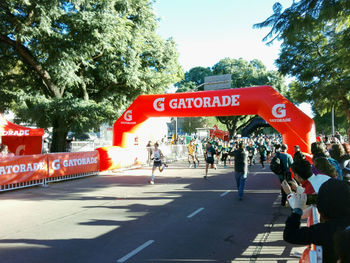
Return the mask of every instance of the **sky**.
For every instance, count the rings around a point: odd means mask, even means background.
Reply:
[[[278,70],[274,63],[278,57],[281,42],[275,40],[273,44],[268,46],[263,42],[263,38],[267,35],[271,28],[253,29],[253,25],[265,21],[273,12],[272,7],[277,1],[281,3],[283,8],[287,8],[292,4],[293,0],[156,0],[154,4],[154,9],[159,22],[158,34],[166,39],[171,37],[175,40],[179,54],[179,61],[185,71],[197,66],[208,67],[212,67],[222,59],[228,57],[236,59],[242,58],[248,61],[255,59],[261,60],[268,70]],[[299,107],[312,118],[311,105],[302,103]]]
[[[280,42],[276,42],[272,45],[268,46],[261,40],[269,33],[270,28],[258,29],[253,29],[253,25],[263,21],[273,13],[272,6],[278,0],[156,0],[154,7],[157,17],[160,19],[158,33],[164,38],[174,37],[180,55],[179,59],[180,63],[186,71],[193,67],[198,66],[211,67],[217,63],[221,59],[228,57],[237,59],[242,58],[249,61],[253,59],[259,59],[271,70],[276,68],[273,61],[278,57]],[[279,0],[283,7],[289,7],[293,0]]]

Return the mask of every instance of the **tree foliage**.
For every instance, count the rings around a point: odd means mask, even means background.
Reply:
[[[189,134],[194,133],[196,132],[196,128],[199,128],[203,127],[206,122],[204,117],[186,117],[188,118],[183,118],[182,128],[184,132]]]
[[[283,40],[281,52],[279,57],[276,62],[282,74],[296,77],[296,82],[291,84],[290,94],[293,99],[298,102],[309,101],[313,106],[313,108],[320,117],[324,114],[329,113],[332,106],[340,118],[347,116],[349,126],[350,122],[350,51],[349,47],[350,41],[350,1],[341,0],[337,1],[323,0],[304,0],[295,2],[282,12],[282,6],[277,3],[274,6],[274,14],[262,23],[256,25],[256,27],[272,26],[272,29],[265,39],[272,38],[272,41],[277,38]],[[315,118],[316,121],[321,119]]]
[[[185,73],[184,78],[184,79],[174,85],[177,87],[177,92],[199,91],[204,91],[204,81],[205,77],[210,76],[213,74],[210,68],[198,67],[194,67],[189,70],[189,71]]]
[[[75,0],[71,1],[49,0],[1,0],[0,5],[0,102],[4,105],[2,110],[10,108],[21,118],[45,128],[53,127],[52,151],[65,151],[65,139],[68,131],[85,131],[104,122],[110,122],[118,116],[127,104],[140,94],[162,92],[171,84],[179,80],[182,70],[178,63],[178,56],[173,39],[163,40],[156,34],[157,22],[150,0]]]
[[[204,77],[212,75],[231,74],[232,78],[232,83],[231,88],[239,88],[263,85],[270,85],[283,94],[285,94],[287,88],[284,82],[284,79],[281,74],[276,71],[269,71],[261,61],[257,60],[247,61],[241,58],[239,59],[226,58],[221,60],[211,68],[196,67],[191,69],[185,73],[185,79],[177,83],[178,91],[196,91],[195,88],[199,85],[204,83]],[[247,125],[247,124],[254,116],[221,116],[216,118],[225,125],[231,136],[232,136],[240,129]]]

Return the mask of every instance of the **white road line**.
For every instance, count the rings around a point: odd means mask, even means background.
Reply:
[[[144,249],[149,246],[154,242],[154,240],[150,240],[148,241],[134,250],[129,253],[125,256],[121,258],[118,260],[117,261],[118,263],[122,263],[126,261]]]
[[[199,213],[204,210],[203,206],[202,208],[200,208],[195,211],[194,212],[187,216],[187,218],[191,218],[198,214]]]
[[[225,192],[221,194],[220,193],[220,197],[222,197],[228,194],[229,193],[231,192],[229,191],[227,191]]]

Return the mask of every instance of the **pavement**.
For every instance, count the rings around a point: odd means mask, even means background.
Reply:
[[[98,176],[51,184],[47,187],[35,187],[0,194],[0,263],[32,263],[122,262],[286,262],[299,262],[296,256],[305,248],[292,246],[283,241],[282,236],[285,221],[290,212],[289,208],[280,207],[280,187],[278,178],[270,172],[269,168],[262,170],[258,164],[250,167],[244,198],[238,201],[232,166],[225,169],[220,164],[217,170],[211,169],[207,180],[203,179],[204,171],[204,162],[197,169],[189,168],[185,161],[171,163],[163,173],[156,172],[156,185],[149,185],[151,167],[111,172]]]

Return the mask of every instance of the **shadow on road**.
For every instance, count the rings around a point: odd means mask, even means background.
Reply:
[[[147,185],[149,169],[143,169],[148,176],[142,176],[142,169],[135,171],[126,171],[118,175],[107,175],[54,184],[47,188],[33,188],[0,195],[0,208],[13,202],[20,204],[23,209],[23,220],[32,216],[34,222],[27,225],[23,224],[23,229],[13,229],[5,234],[0,230],[0,257],[2,263],[31,262],[114,262],[135,248],[137,244],[136,239],[140,244],[150,239],[155,240],[154,244],[126,262],[299,262],[290,256],[295,249],[282,241],[282,233],[285,220],[290,211],[286,208],[279,207],[279,181],[275,176],[265,171],[261,175],[258,166],[253,167],[247,182],[244,201],[237,200],[232,169],[211,170],[209,180],[202,179],[202,170],[190,170],[182,163],[173,167],[163,177],[157,176],[156,185]],[[27,202],[35,206],[41,206],[41,213],[51,213],[52,217],[25,211]],[[198,216],[190,218],[186,217],[198,207],[206,208]],[[11,220],[10,215],[0,219],[3,226],[12,224],[4,220]],[[14,208],[1,209],[5,212],[22,213]]]

